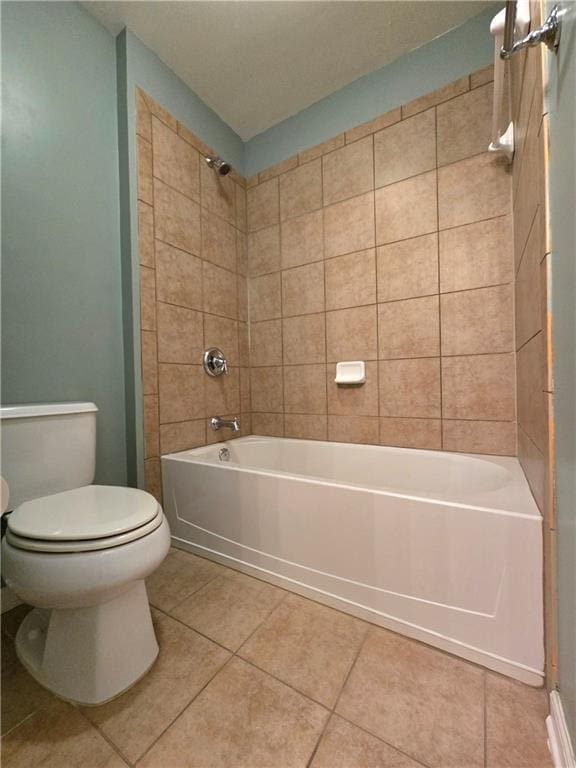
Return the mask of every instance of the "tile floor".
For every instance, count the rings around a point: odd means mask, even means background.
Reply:
[[[441,652],[211,562],[174,549],[147,585],[161,651],[156,664],[145,678],[123,696],[101,707],[77,708],[63,702],[38,686],[20,666],[13,649],[13,636],[28,608],[20,607],[2,616],[2,760],[5,768],[126,768],[316,768],[551,768],[545,735],[546,697],[544,691],[530,688]]]

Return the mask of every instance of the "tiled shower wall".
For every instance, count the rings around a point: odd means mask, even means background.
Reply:
[[[510,169],[487,153],[492,107],[492,72],[489,67],[289,159],[247,181],[252,429],[259,434],[510,455],[516,452],[512,223]],[[363,386],[339,387],[334,382],[336,361],[366,360],[367,380]]]
[[[243,434],[250,433],[250,401],[248,365],[247,287],[245,263],[246,195],[244,179],[234,174],[219,176],[200,158],[211,151],[151,98],[137,91],[137,141],[142,369],[144,402],[145,482],[148,489],[161,499],[160,455],[202,445],[218,439],[231,437],[230,431],[214,434],[207,424],[210,416],[239,416]],[[226,353],[230,368],[228,376],[209,378],[201,366],[204,348],[217,345]]]
[[[545,110],[543,84],[544,78],[545,48],[541,45],[512,58],[511,68],[512,101],[516,136],[516,149],[513,167],[513,188],[516,328],[518,435],[518,456],[544,519],[544,564],[547,660],[548,683],[552,685],[556,677],[555,608],[555,538],[553,460],[553,389],[551,356],[552,318],[549,305],[551,258],[547,196],[548,117]],[[541,22],[541,2],[531,2],[531,27],[538,27]]]

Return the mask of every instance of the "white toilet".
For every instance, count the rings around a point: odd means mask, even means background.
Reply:
[[[97,407],[91,403],[63,403],[50,405],[8,406],[0,408],[2,432],[2,473],[10,489],[8,528],[2,543],[2,574],[10,588],[24,601],[36,607],[22,622],[15,641],[19,659],[38,682],[63,698],[92,706],[114,698],[146,674],[158,653],[144,581],[161,563],[169,550],[169,528],[160,505],[150,494],[136,489],[94,485]]]

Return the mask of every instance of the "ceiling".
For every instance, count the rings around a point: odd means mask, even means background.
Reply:
[[[459,25],[494,3],[472,0],[403,0],[395,1],[310,2],[275,0],[257,3],[251,0],[174,2],[170,0],[140,2],[116,0],[112,2],[85,1],[82,6],[115,35],[126,25],[150,48],[245,141],[357,79]]]

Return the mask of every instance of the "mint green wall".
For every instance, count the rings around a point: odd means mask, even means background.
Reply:
[[[113,38],[75,3],[8,2],[2,8],[3,129],[2,172],[2,399],[12,403],[75,400],[92,400],[99,405],[97,479],[102,483],[123,484],[126,480],[125,403],[121,306],[115,54]]]
[[[503,4],[497,4],[457,28],[408,53],[384,67],[363,77],[246,142],[244,166],[248,176],[357,125],[372,119],[400,105],[449,83],[468,73],[492,63],[494,54],[494,43],[489,31],[490,21]]]

